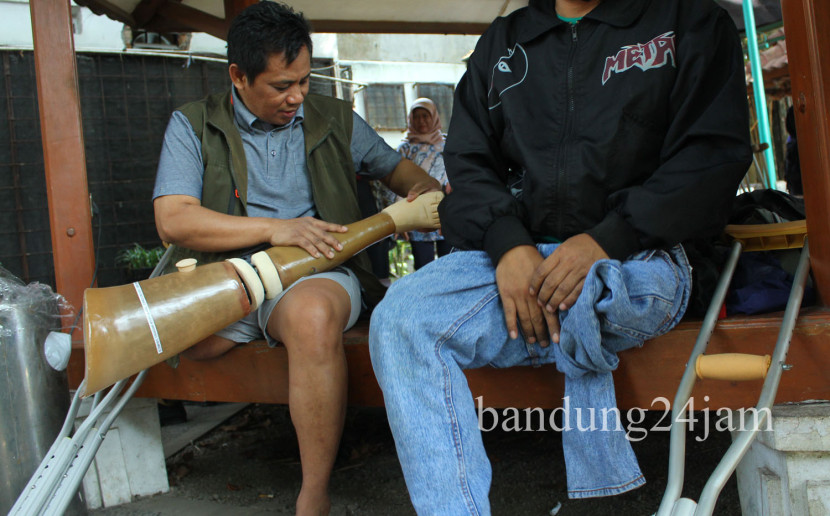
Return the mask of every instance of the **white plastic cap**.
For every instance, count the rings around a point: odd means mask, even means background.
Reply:
[[[188,272],[194,270],[198,261],[194,258],[186,258],[176,262],[176,266],[179,272]]]
[[[68,364],[71,352],[71,335],[66,333],[53,331],[47,335],[44,344],[44,353],[46,360],[53,369],[60,371],[65,370]]]

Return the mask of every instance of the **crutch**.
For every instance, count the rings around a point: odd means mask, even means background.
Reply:
[[[720,492],[751,444],[765,420],[774,401],[782,373],[787,367],[785,362],[791,338],[804,293],[809,267],[809,254],[806,236],[806,221],[762,225],[728,226],[727,233],[735,239],[729,256],[704,319],[674,400],[670,438],[669,472],[666,489],[656,516],[708,516],[712,514]],[[726,354],[704,355],[742,250],[750,251],[784,249],[802,247],[802,249],[777,341],[772,355]],[[715,379],[737,381],[757,379],[764,379],[755,412],[758,416],[751,428],[741,433],[732,443],[707,481],[698,502],[681,497],[684,477],[685,443],[685,429],[680,422],[696,379]]]
[[[90,414],[75,432],[69,436],[80,405],[79,391],[75,394],[67,417],[58,437],[22,492],[9,514],[11,516],[54,515],[63,514],[77,491],[83,478],[112,423],[140,385],[146,374],[146,370],[138,374],[135,380],[124,394],[118,397],[129,380],[123,380],[114,385],[100,403],[97,394]],[[105,411],[113,407],[101,424],[97,425]]]
[[[136,375],[135,379],[126,391],[121,394],[129,379],[118,381],[103,398],[100,392],[94,395],[89,415],[74,433],[72,432],[77,414],[81,404],[80,394],[84,390],[79,387],[74,396],[64,423],[56,439],[11,509],[9,516],[62,515],[70,504],[111,425],[142,383],[147,373],[146,369]],[[151,278],[159,275],[169,261],[172,245],[166,251],[151,274]],[[103,421],[102,415],[111,408]]]

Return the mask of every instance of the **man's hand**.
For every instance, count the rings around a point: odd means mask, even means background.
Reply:
[[[342,245],[331,233],[345,233],[349,229],[342,225],[330,223],[311,217],[304,217],[293,219],[273,219],[269,241],[272,246],[299,246],[316,258],[321,257],[321,253],[330,259],[334,258],[335,252],[342,250]]]
[[[503,306],[506,325],[511,339],[518,338],[517,317],[523,333],[530,343],[538,341],[543,346],[547,345],[548,335],[545,324],[546,316],[533,295],[530,294],[531,280],[534,271],[543,261],[542,257],[534,246],[523,245],[513,248],[502,256],[496,268],[496,280]]]
[[[245,217],[224,214],[202,207],[200,199],[184,195],[160,196],[154,200],[156,223],[161,240],[198,251],[220,252],[241,249],[265,243],[276,245],[301,247],[315,257],[326,256],[331,259],[343,247],[332,233],[343,233],[348,230],[345,226],[330,223],[310,217],[283,220],[266,217]]]
[[[429,191],[440,190],[441,186],[439,182],[430,176],[412,161],[408,159],[404,158],[398,164],[388,175],[380,178],[380,182],[401,197],[405,196],[408,201],[412,201],[421,194]]]
[[[569,309],[576,301],[581,292],[586,277],[593,264],[600,259],[607,259],[608,256],[592,237],[584,233],[573,236],[564,242],[536,268],[530,281],[529,295],[536,296],[537,307],[543,308],[551,337],[554,342],[559,342],[559,323],[557,311]]]
[[[408,191],[406,199],[410,202],[417,198],[421,194],[432,191],[441,191],[440,183],[431,177],[426,180],[415,183]]]

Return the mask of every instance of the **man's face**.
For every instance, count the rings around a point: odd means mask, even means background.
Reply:
[[[286,64],[283,54],[271,54],[264,71],[251,82],[247,77],[235,64],[231,64],[229,70],[232,81],[243,103],[259,119],[271,124],[279,126],[289,123],[302,103],[309,90],[309,80],[311,68],[311,59],[307,48],[303,47],[293,62]]]

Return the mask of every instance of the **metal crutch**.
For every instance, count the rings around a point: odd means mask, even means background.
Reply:
[[[748,449],[766,418],[773,403],[785,365],[786,356],[803,296],[809,269],[809,251],[805,233],[806,225],[802,222],[743,227],[749,232],[767,230],[750,236],[743,232],[737,237],[708,309],[674,401],[670,439],[669,473],[666,490],[656,516],[708,516],[712,514],[718,497],[723,487]],[[681,497],[684,472],[685,442],[685,430],[679,421],[689,400],[696,378],[708,378],[697,372],[712,333],[740,254],[745,245],[748,250],[796,248],[802,241],[803,245],[790,294],[773,354],[763,375],[764,381],[754,413],[761,414],[752,428],[741,433],[732,443],[705,485],[698,502]],[[738,354],[709,355],[708,360],[734,359]],[[757,360],[757,355],[744,355],[740,359]],[[717,378],[737,381],[750,378]]]
[[[84,423],[69,437],[80,403],[79,395],[76,391],[69,413],[59,436],[10,511],[9,516],[55,515],[63,514],[76,492],[91,462],[112,422],[117,416],[143,380],[146,371],[142,371],[127,391],[119,398],[120,394],[128,380],[123,380],[115,384],[100,403],[96,403]],[[113,407],[108,416],[99,427],[95,427],[102,415],[111,406]],[[62,505],[56,504],[55,499],[66,500]]]
[[[129,388],[119,397],[120,393],[128,383],[128,379],[122,380],[113,385],[101,402],[101,393],[95,393],[89,415],[73,434],[72,430],[81,402],[79,395],[82,389],[76,391],[63,426],[52,446],[11,509],[9,516],[62,515],[71,502],[111,425],[140,386],[146,375],[147,369],[137,374]],[[169,262],[173,246],[169,246],[149,277],[157,277]],[[95,426],[109,406],[113,406],[109,413],[99,426]]]

